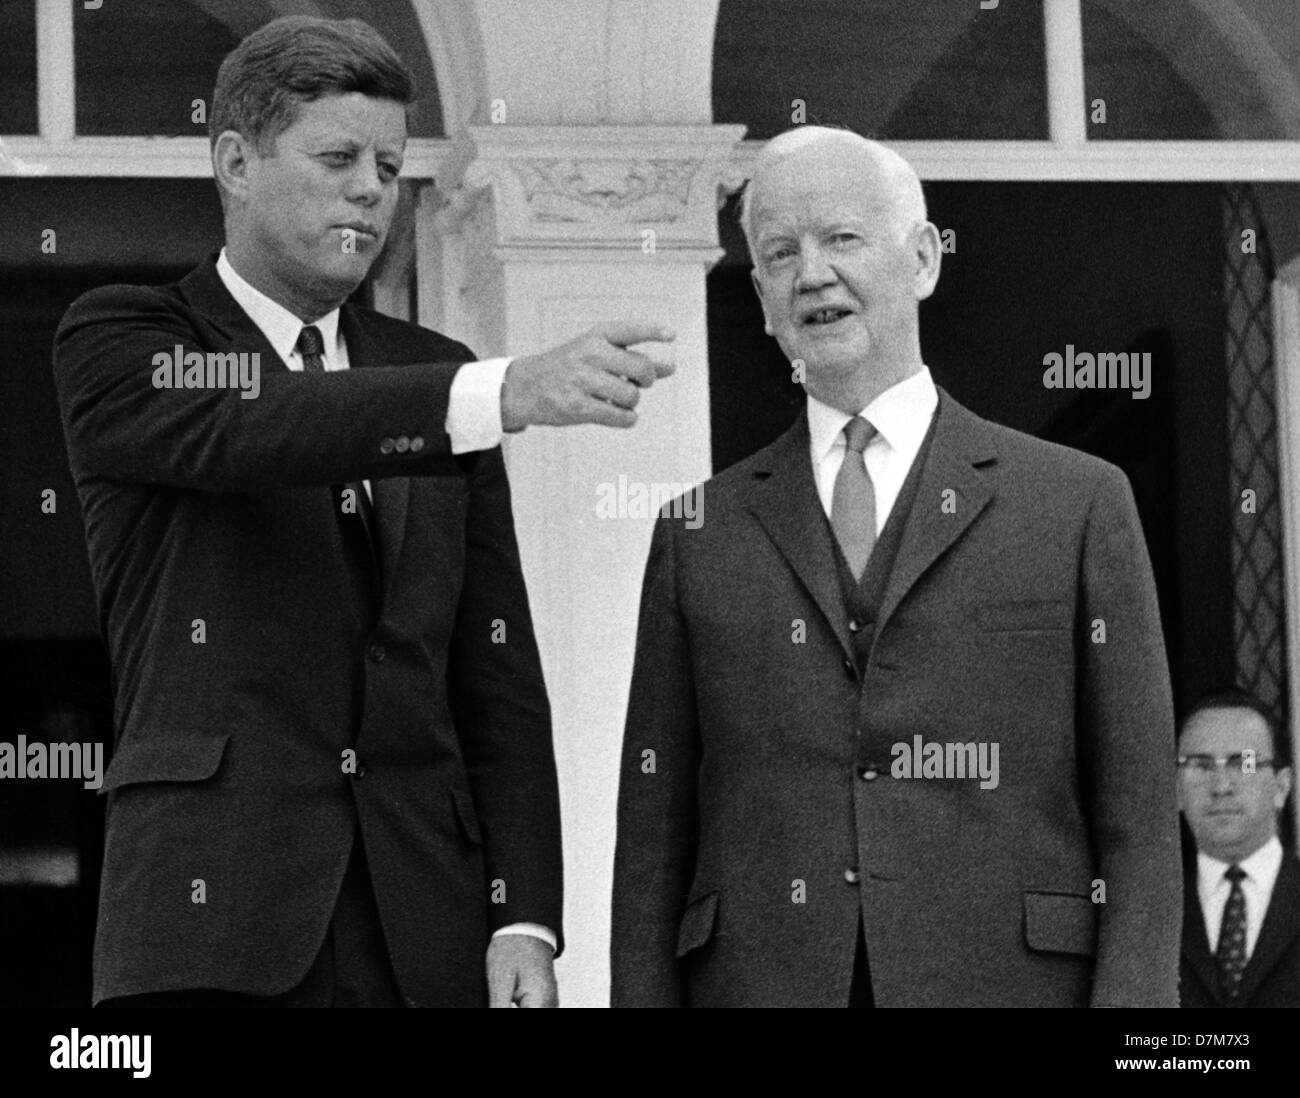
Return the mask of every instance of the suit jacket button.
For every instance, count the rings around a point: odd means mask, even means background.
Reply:
[[[856,669],[852,660],[846,657],[843,661],[842,666],[847,676],[851,679],[856,679]]]
[[[878,776],[878,772],[873,763],[861,769],[859,773],[860,778],[865,781],[874,781]]]
[[[410,448],[410,439],[406,436],[399,436],[395,441],[395,450],[399,453],[406,453]]]
[[[386,657],[386,650],[383,644],[375,643],[370,645],[368,652],[369,658],[375,662],[382,662]]]
[[[848,625],[849,631],[853,634],[860,632],[863,627],[862,623],[855,618],[851,620]]]
[[[385,456],[389,455],[394,451],[395,443],[393,439],[389,437],[385,437],[380,444],[380,453]]]
[[[860,881],[860,872],[855,866],[844,870],[844,878],[847,883],[851,885],[857,885]]]
[[[411,438],[410,443],[410,451],[412,454],[419,453],[423,449],[425,444],[423,438],[417,435]]]

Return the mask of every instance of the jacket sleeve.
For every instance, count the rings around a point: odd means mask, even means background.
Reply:
[[[1121,471],[1108,465],[1089,508],[1081,559],[1077,745],[1083,796],[1106,893],[1101,909],[1091,1004],[1095,1006],[1178,1006],[1178,972],[1183,904],[1174,764],[1174,721],[1170,682],[1153,576],[1131,490]]]
[[[662,516],[655,526],[643,585],[634,667],[622,755],[618,804],[611,940],[612,1006],[688,1006],[687,986],[676,953],[678,929],[695,870],[698,841],[698,785],[700,741],[688,636],[678,602],[673,520]]]
[[[500,448],[482,452],[470,485],[465,573],[452,640],[448,674],[451,707],[482,832],[488,878],[498,895],[485,897],[491,931],[519,922],[539,923],[554,931],[558,941],[556,956],[563,951],[562,909],[563,877],[558,783],[553,749],[551,714],[514,530],[509,485]]]
[[[250,400],[237,388],[155,388],[156,356],[209,351],[178,301],[154,287],[110,285],[78,298],[64,317],[54,339],[54,370],[73,474],[78,482],[90,477],[215,491],[256,491],[303,484],[325,484],[391,476],[464,475],[453,455],[445,428],[450,386],[461,361],[312,373],[264,367],[259,371],[260,391]],[[381,452],[382,441],[403,435],[424,440],[416,453]]]

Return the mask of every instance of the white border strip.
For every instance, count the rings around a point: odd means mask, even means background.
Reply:
[[[1300,748],[1300,630],[1300,508],[1294,504],[1300,496],[1300,259],[1294,259],[1281,269],[1272,285],[1276,394],[1276,412],[1284,578],[1286,680],[1290,689],[1289,735],[1293,753]],[[1300,832],[1300,797],[1291,796],[1293,835]]]
[[[16,136],[0,138],[0,144],[8,154],[23,161],[45,166],[44,176],[83,177],[175,177],[212,178],[208,138],[204,137],[84,137],[60,140]],[[437,176],[449,154],[451,143],[443,139],[410,139],[407,145],[402,177],[409,179],[432,179]],[[4,174],[4,161],[0,157],[0,174]]]
[[[1086,97],[1081,0],[1046,0],[1043,10],[1050,140],[1059,145],[1068,146],[1083,145],[1087,140],[1087,101]]]
[[[71,139],[75,131],[75,88],[73,6],[71,0],[56,2],[28,0],[36,5],[36,35],[38,130],[44,140],[59,142]]]
[[[889,144],[913,164],[923,179],[939,181],[1300,182],[1300,142],[1229,142],[1091,141],[1071,148],[1044,141],[902,141]],[[56,141],[28,136],[7,136],[0,139],[7,152],[27,162],[49,165],[45,174],[57,176],[208,177],[212,176],[206,137],[87,137]],[[452,158],[453,141],[441,138],[410,139],[402,175],[406,179],[437,179]],[[731,158],[739,171],[745,177],[762,141],[745,141]],[[567,134],[566,149],[571,151],[575,135]]]
[[[1077,146],[1064,146],[1045,141],[900,141],[887,143],[905,157],[925,180],[982,181],[1231,182],[1300,181],[1300,142],[1274,141],[1239,142],[1203,141],[1093,141]],[[746,141],[735,157],[739,169],[747,178],[751,162],[763,142]]]

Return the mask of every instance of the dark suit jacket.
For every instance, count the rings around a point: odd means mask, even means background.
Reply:
[[[211,258],[177,285],[102,287],[74,302],[56,334],[55,372],[71,464],[82,503],[93,575],[114,677],[117,746],[103,786],[110,799],[95,958],[94,999],[170,989],[213,988],[260,994],[283,993],[302,978],[323,942],[358,822],[399,987],[412,1005],[486,1003],[484,952],[492,929],[521,920],[561,928],[561,863],[557,787],[548,707],[514,535],[509,489],[499,448],[457,459],[444,428],[451,381],[470,350],[426,329],[345,304],[340,317],[352,368],[320,375],[289,371],[222,285]],[[260,352],[261,395],[245,401],[236,390],[154,389],[154,354],[185,350]],[[382,562],[366,561],[380,607],[378,625],[347,564],[331,483],[372,480]],[[506,643],[492,643],[496,623],[504,623]],[[191,902],[201,879],[207,902]]]
[[[646,572],[621,774],[613,908],[612,995],[615,1005],[846,1005],[861,912],[877,1005],[1175,1005],[1180,893],[1171,693],[1152,576],[1133,499],[1122,473],[1104,462],[983,421],[941,391],[933,440],[876,622],[874,648],[858,671],[828,526],[814,487],[805,416],[775,443],[706,483],[699,529],[662,516],[655,529]],[[892,778],[893,746],[929,741],[999,743],[1000,783]],[[1105,620],[1105,643],[1093,643],[1094,619]],[[946,490],[955,491],[956,513],[942,507]],[[1092,902],[1100,879],[1106,902]]]
[[[1254,950],[1243,974],[1238,996],[1230,1004],[1219,995],[1214,957],[1209,949],[1203,913],[1199,901],[1194,859],[1186,874],[1180,989],[1182,1007],[1300,1007],[1300,868],[1293,853],[1286,850],[1266,915]]]

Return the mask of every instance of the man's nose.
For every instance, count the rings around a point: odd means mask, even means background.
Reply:
[[[379,175],[379,168],[377,164],[359,160],[353,173],[349,180],[349,199],[371,205],[377,203],[382,196],[384,185]]]
[[[838,276],[820,247],[815,245],[801,249],[795,287],[796,291],[805,291],[818,289],[836,281]]]
[[[1228,765],[1216,765],[1211,778],[1211,787],[1216,796],[1230,795],[1233,791],[1233,784],[1228,772]]]

